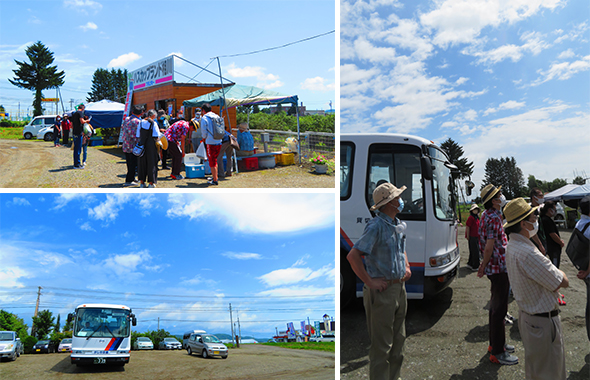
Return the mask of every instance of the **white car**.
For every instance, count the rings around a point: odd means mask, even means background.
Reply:
[[[64,338],[60,343],[58,347],[58,351],[56,352],[71,352],[72,350],[72,338]]]
[[[147,337],[138,337],[134,343],[133,349],[137,350],[153,350],[153,342]]]
[[[47,126],[40,129],[37,134],[37,139],[43,140],[46,141],[53,141],[54,139],[54,129],[52,124],[51,126]]]
[[[45,115],[41,116],[36,116],[30,123],[23,128],[23,137],[26,139],[31,139],[35,136],[37,136],[39,131],[44,128],[48,127],[52,127],[55,123],[56,115]]]
[[[310,338],[310,342],[335,342],[335,335],[331,335],[327,334],[322,336],[312,337]]]

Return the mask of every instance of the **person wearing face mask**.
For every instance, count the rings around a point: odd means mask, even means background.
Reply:
[[[491,294],[489,316],[489,343],[490,361],[497,364],[508,365],[518,364],[518,358],[511,354],[515,350],[514,346],[506,344],[504,319],[507,313],[509,292],[510,285],[506,268],[505,252],[508,241],[502,225],[502,208],[506,203],[506,199],[501,191],[501,186],[497,187],[492,184],[488,184],[481,190],[481,197],[485,210],[481,217],[479,229],[479,248],[483,255],[477,274],[480,278],[486,275],[491,283]]]
[[[560,267],[560,260],[562,248],[566,245],[561,238],[556,224],[552,218],[556,215],[556,206],[554,202],[549,201],[544,203],[540,209],[541,221],[539,225],[539,231],[542,227],[546,234],[547,240],[547,254],[552,263],[558,268]],[[566,303],[562,294],[561,293],[558,301],[560,305],[564,306]]]
[[[559,296],[558,289],[569,287],[569,281],[565,273],[552,264],[550,260],[542,254],[529,239],[537,233],[539,227],[538,218],[534,212],[537,207],[530,207],[523,198],[517,198],[506,205],[504,212],[506,219],[504,226],[506,233],[510,235],[510,240],[506,248],[506,264],[515,299],[519,307],[519,329],[525,351],[525,375],[527,379],[566,380],[566,374],[564,341],[558,303]]]
[[[405,330],[405,321],[407,305],[406,292],[404,283],[410,279],[411,272],[405,249],[405,224],[395,216],[403,210],[404,204],[401,194],[407,187],[398,188],[390,183],[382,183],[373,192],[374,205],[370,208],[376,215],[366,226],[363,234],[353,247],[347,256],[353,270],[364,283],[363,292],[363,299],[367,321],[368,332],[370,337],[369,362],[370,379],[399,379],[403,360],[403,349],[406,335]],[[365,256],[365,266],[361,259]]]
[[[469,245],[469,257],[467,265],[471,270],[476,271],[478,270],[480,264],[479,243],[479,222],[480,224],[479,212],[480,210],[478,204],[473,204],[470,209],[470,214],[467,220],[466,225],[465,237],[468,241]]]
[[[532,241],[542,254],[547,255],[547,239],[545,234],[544,229],[542,224],[540,224],[538,233],[531,239]],[[544,201],[544,196],[542,191],[537,187],[532,188],[530,193],[531,205],[533,207],[538,207],[535,212],[536,215],[539,216],[539,208],[543,205]]]
[[[138,176],[140,184],[140,188],[145,188],[146,177],[149,184],[147,188],[155,188],[157,181],[157,163],[158,155],[156,145],[156,141],[160,136],[158,126],[155,120],[157,115],[156,111],[152,109],[148,111],[146,119],[141,121],[138,125],[136,133],[136,138],[138,138],[141,144],[145,146],[144,154],[138,158]]]
[[[170,126],[170,125],[166,118],[166,114],[164,110],[159,110],[157,114],[157,122],[159,130],[161,134],[164,134],[166,131]],[[162,170],[169,169],[167,165],[168,154],[168,150],[166,149],[161,149],[160,152],[160,156],[162,163]]]

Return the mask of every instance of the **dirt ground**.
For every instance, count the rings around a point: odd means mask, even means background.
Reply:
[[[126,167],[124,156],[121,148],[111,147],[88,147],[87,167],[82,170],[73,169],[72,151],[66,147],[54,148],[52,142],[25,140],[0,140],[0,187],[9,188],[122,188],[125,181]],[[317,174],[308,162],[300,167],[299,165],[279,166],[269,169],[238,173],[224,180],[220,180],[219,185],[212,188],[335,188],[335,174]],[[158,176],[157,188],[191,189],[208,187],[206,179],[194,179],[172,180],[170,176],[170,170],[160,170]]]
[[[466,266],[468,255],[467,239],[460,238],[461,263],[458,276],[448,289],[431,300],[409,300],[406,322],[406,332],[405,357],[401,374],[403,379],[450,379],[455,380],[490,379],[524,379],[524,350],[518,328],[518,307],[514,299],[509,298],[509,313],[515,317],[514,325],[506,327],[506,342],[516,347],[515,355],[519,357],[520,364],[512,366],[502,366],[490,363],[487,352],[488,342],[488,306],[490,295],[490,284],[487,278],[480,278]],[[560,268],[567,274],[571,286],[563,291],[567,305],[561,307],[561,316],[564,334],[568,380],[590,380],[590,345],[586,334],[584,313],[586,292],[584,283],[576,277],[577,271],[563,252]],[[369,343],[362,300],[358,300],[353,306],[341,311],[341,346],[340,367],[341,379],[368,379],[368,351]],[[572,230],[559,232],[567,243]],[[459,228],[459,237],[464,237],[464,228]]]
[[[259,345],[244,345],[239,349],[231,349],[227,359],[215,358],[204,359],[195,355],[189,356],[186,351],[132,351],[129,363],[122,368],[102,366],[78,367],[70,364],[70,354],[33,354],[23,355],[14,362],[0,362],[0,379],[83,379],[102,380],[125,379],[260,379],[335,379],[335,354],[321,351],[284,349],[284,348]]]

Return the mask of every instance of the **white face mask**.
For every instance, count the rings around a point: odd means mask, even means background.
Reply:
[[[534,198],[538,204],[543,204],[544,202],[544,197],[541,197],[539,198],[535,196]]]
[[[526,222],[533,225],[533,230],[527,230],[528,232],[529,238],[531,238],[537,234],[539,226],[538,220],[534,222],[536,223],[532,223],[528,221],[526,221]]]
[[[505,206],[507,203],[506,197],[503,194],[499,197],[501,198],[496,198],[500,200],[500,206],[501,208]]]

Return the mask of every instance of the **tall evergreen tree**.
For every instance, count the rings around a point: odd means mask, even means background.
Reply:
[[[51,66],[54,60],[54,54],[39,41],[26,48],[25,52],[31,63],[15,61],[18,67],[14,72],[16,76],[11,80],[9,78],[9,82],[17,87],[35,91],[35,96],[33,104],[34,111],[33,112],[34,116],[42,115],[43,111],[42,106],[43,90],[47,89],[56,88],[63,85],[65,74],[63,71],[57,72],[57,66]]]
[[[526,191],[523,173],[521,169],[517,167],[514,157],[509,158],[501,158],[499,159],[491,158],[486,161],[484,179],[481,188],[490,183],[496,186],[502,186],[502,191],[507,199],[513,199],[521,196],[525,196]]]
[[[450,162],[451,163],[458,167],[461,172],[460,178],[467,178],[473,174],[474,162],[469,162],[467,158],[463,157],[464,152],[463,147],[458,144],[450,138],[449,138],[441,144],[441,147],[445,152],[449,158]]]
[[[60,331],[61,326],[60,325],[60,313],[59,315],[58,313],[56,322],[55,324],[54,331],[59,333]]]
[[[86,100],[89,102],[95,102],[105,99],[120,102],[124,102],[127,91],[127,70],[117,69],[119,70],[111,69],[111,71],[100,68],[95,71],[93,75],[91,89]]]

